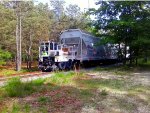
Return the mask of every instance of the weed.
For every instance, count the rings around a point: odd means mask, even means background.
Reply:
[[[28,104],[25,104],[23,108],[26,113],[29,113],[31,108],[30,107]]]
[[[80,93],[80,94],[83,98],[87,99],[93,96],[93,95],[90,90],[82,90]]]
[[[42,103],[43,104],[47,104],[45,103],[50,102],[50,98],[48,97],[44,97],[42,96],[38,98],[38,102]]]
[[[22,84],[20,78],[13,78],[11,79],[7,82],[7,83],[5,87],[6,93],[7,91],[8,96],[12,97],[17,96],[22,96],[23,95],[22,92],[23,94],[22,89],[23,85]]]
[[[103,96],[107,96],[108,94],[106,90],[104,88],[101,92],[102,97]]]
[[[21,109],[20,105],[16,103],[13,105],[12,112],[13,113],[18,113]]]

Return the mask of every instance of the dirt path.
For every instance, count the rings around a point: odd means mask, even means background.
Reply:
[[[146,85],[150,86],[150,71],[146,71],[148,72],[141,72],[133,73],[133,77],[131,77],[132,81],[136,82],[135,83],[135,84],[139,84]]]

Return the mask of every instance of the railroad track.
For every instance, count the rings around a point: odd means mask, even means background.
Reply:
[[[38,73],[33,73],[29,74],[31,73],[27,74],[22,75],[24,74],[20,75],[18,75],[10,77],[1,77],[0,80],[0,86],[4,86],[7,81],[8,80],[15,77],[20,77],[22,82],[25,82],[35,80],[39,78],[46,78],[50,77],[55,73],[51,72],[36,72]]]
[[[52,76],[52,74],[53,76],[55,72],[34,72],[36,73],[32,73],[19,75],[8,77],[1,77],[0,80],[0,86],[4,86],[4,85],[6,82],[8,80],[15,77],[20,77],[23,82],[35,80],[39,78],[47,78]],[[99,66],[104,68],[107,67],[112,67],[116,66],[116,67],[121,65],[123,64],[117,63],[116,64],[106,65]],[[92,70],[98,66],[93,66],[95,67],[82,68],[79,70],[89,71],[87,70]]]

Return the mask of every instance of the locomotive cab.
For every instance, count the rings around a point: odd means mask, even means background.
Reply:
[[[44,42],[40,43],[39,52],[39,69],[41,69],[43,71],[50,71],[54,68],[52,66],[56,65],[55,64],[55,56],[60,53],[58,52],[60,48],[61,47],[59,47],[57,42],[49,41],[48,42]]]
[[[43,42],[40,44],[39,51],[39,69],[41,69],[43,71],[49,71],[61,69],[62,70],[67,68],[70,69],[72,65],[72,62],[75,57],[75,54],[72,53],[73,47],[65,45],[66,44],[58,44],[57,42],[49,41],[47,42]]]

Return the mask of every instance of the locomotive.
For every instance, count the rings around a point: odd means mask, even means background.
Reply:
[[[118,57],[117,53],[118,51],[117,46],[114,44],[109,44],[101,45],[103,44],[98,44],[101,40],[101,39],[94,36],[89,33],[86,32],[79,29],[69,29],[61,32],[60,36],[60,40],[59,42],[51,41],[42,42],[40,43],[39,52],[39,69],[41,69],[43,71],[52,71],[59,70],[72,69],[75,64],[85,64],[83,65],[91,64],[108,62],[117,61]]]

